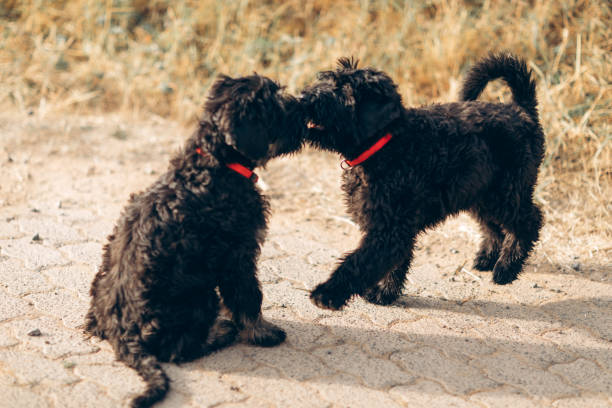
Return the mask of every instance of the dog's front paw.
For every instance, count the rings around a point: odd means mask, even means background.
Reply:
[[[261,318],[252,324],[246,324],[240,334],[242,339],[251,344],[264,347],[270,347],[275,346],[283,342],[286,337],[285,331],[279,327]]]
[[[375,304],[384,306],[389,305],[393,303],[397,300],[400,295],[400,291],[394,290],[387,287],[377,285],[372,288],[368,289],[363,296],[368,302]]]
[[[209,351],[214,351],[222,348],[232,343],[236,338],[238,331],[233,321],[219,318],[209,332],[206,344]]]
[[[317,286],[311,293],[310,296],[311,301],[318,307],[323,309],[340,310],[346,303],[348,299],[344,292],[326,282]]]

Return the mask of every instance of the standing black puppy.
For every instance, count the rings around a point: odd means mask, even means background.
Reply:
[[[261,313],[262,294],[256,275],[256,262],[265,233],[268,204],[255,185],[256,177],[251,169],[274,157],[300,149],[304,125],[299,104],[296,99],[283,93],[279,85],[264,77],[254,75],[235,79],[225,76],[218,79],[211,89],[198,130],[171,161],[168,171],[144,192],[132,195],[104,249],[102,264],[91,286],[91,306],[86,318],[85,331],[91,334],[110,341],[118,358],[137,371],[147,384],[146,391],[131,402],[134,407],[149,406],[163,398],[168,388],[168,380],[158,361],[180,362],[195,359],[231,343],[238,333],[243,340],[261,346],[273,346],[285,340],[284,331],[263,319]],[[217,289],[233,317],[232,321],[220,319]]]
[[[544,150],[544,136],[538,119],[535,84],[523,60],[508,54],[490,54],[469,72],[462,91],[463,102],[427,106],[405,110],[393,81],[385,73],[372,69],[358,69],[354,60],[340,59],[338,70],[321,72],[316,83],[305,90],[302,97],[309,119],[307,139],[315,146],[340,153],[346,160],[343,186],[349,211],[365,233],[358,248],[346,256],[329,280],[313,289],[311,298],[320,308],[339,309],[356,293],[377,304],[391,304],[400,295],[412,257],[415,240],[420,232],[463,210],[469,211],[480,223],[485,236],[473,266],[478,270],[493,270],[494,283],[505,284],[515,281],[538,237],[542,222],[541,211],[533,201],[533,191]],[[512,90],[514,102],[506,104],[475,101],[488,82],[502,77]]]

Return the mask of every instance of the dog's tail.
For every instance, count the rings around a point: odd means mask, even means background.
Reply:
[[[473,66],[468,73],[463,85],[460,95],[462,101],[471,101],[476,100],[489,82],[498,78],[502,78],[510,88],[512,92],[514,102],[527,111],[532,118],[537,122],[538,120],[536,90],[535,80],[533,79],[531,70],[527,66],[525,60],[508,52],[503,52],[499,53],[491,53]]]
[[[129,349],[128,353],[123,360],[127,365],[136,370],[139,375],[146,384],[146,388],[144,392],[133,399],[130,404],[130,408],[142,408],[149,407],[164,398],[169,388],[169,379],[155,356],[147,353],[143,350],[141,345],[132,343],[124,347],[124,350]]]

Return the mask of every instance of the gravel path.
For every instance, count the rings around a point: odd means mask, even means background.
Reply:
[[[172,381],[171,391],[160,407],[422,407],[443,406],[470,407],[612,407],[612,274],[608,248],[576,251],[580,257],[538,245],[522,278],[507,288],[493,285],[488,274],[469,269],[479,240],[477,225],[462,215],[421,237],[409,281],[399,302],[389,307],[372,306],[357,298],[342,312],[321,311],[308,301],[308,290],[328,276],[340,256],[358,243],[359,233],[343,211],[337,157],[308,150],[294,157],[278,160],[259,172],[274,207],[268,236],[259,265],[264,294],[264,315],[288,331],[288,340],[279,347],[265,349],[239,344],[186,365],[164,365]],[[116,117],[78,117],[43,121],[33,117],[3,116],[0,120],[0,369],[0,407],[121,407],[144,386],[136,374],[114,359],[108,343],[84,339],[78,329],[88,306],[88,289],[100,259],[101,247],[129,194],[145,187],[165,169],[170,153],[190,132],[164,120],[126,125]],[[568,239],[552,234],[556,229],[546,226],[541,242]]]

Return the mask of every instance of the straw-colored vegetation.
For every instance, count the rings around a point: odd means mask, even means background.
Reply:
[[[272,77],[296,91],[313,79],[317,70],[331,68],[339,56],[354,55],[364,64],[386,70],[399,84],[406,106],[455,100],[462,75],[478,57],[493,49],[507,49],[527,58],[537,77],[541,119],[549,142],[537,196],[547,209],[548,221],[560,221],[566,234],[578,229],[587,234],[591,228],[612,238],[612,131],[610,118],[612,103],[612,11],[609,0],[544,0],[540,1],[448,0],[410,1],[404,0],[356,1],[340,0],[226,0],[148,0],[0,0],[0,109],[41,114],[120,112],[130,117],[157,115],[188,123],[197,116],[207,89],[217,73],[240,75],[255,71]],[[509,98],[506,88],[500,85],[490,87],[485,98]],[[575,221],[561,220],[575,213]]]

